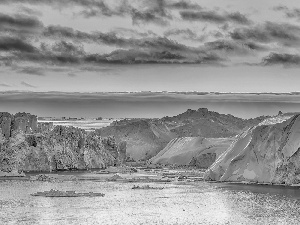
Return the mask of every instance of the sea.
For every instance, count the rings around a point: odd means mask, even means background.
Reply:
[[[203,224],[207,225],[232,224],[250,224],[300,224],[300,189],[296,187],[218,183],[196,182],[154,183],[149,185],[155,187],[163,187],[163,190],[132,190],[133,185],[142,185],[137,183],[107,182],[96,180],[79,180],[56,182],[46,182],[14,179],[16,180],[0,180],[0,225],[7,225],[14,224],[21,225],[30,224],[51,225],[64,225],[71,224],[82,225],[99,224],[103,225],[108,224],[134,224],[138,225],[165,224]],[[40,191],[47,191],[51,189],[65,191],[88,192],[99,192],[104,193],[105,197],[57,197],[57,198],[33,196],[31,194]]]

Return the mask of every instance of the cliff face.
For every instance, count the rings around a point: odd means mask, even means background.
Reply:
[[[155,156],[148,161],[154,164],[162,164],[167,165],[171,164],[176,165],[188,165],[195,166],[199,168],[207,168],[215,161],[216,157],[222,153],[229,147],[233,140],[234,139],[228,138],[214,138],[192,137],[184,137],[180,138],[176,138],[170,141],[166,147]]]
[[[33,133],[37,132],[38,127],[37,126],[37,117],[28,113],[18,113],[14,115],[12,115],[6,112],[0,112],[0,127],[2,131],[2,134],[7,138],[11,137],[12,133],[15,131],[17,131],[25,133]]]
[[[5,128],[10,127],[10,129],[0,129],[0,171],[8,172],[17,170],[28,171],[46,171],[59,170],[78,169],[103,168],[112,165],[121,164],[124,160],[124,151],[126,151],[126,143],[117,144],[114,138],[110,137],[102,138],[94,132],[88,133],[81,129],[71,127],[57,126],[52,129],[48,126],[37,127],[35,117],[28,114],[16,114],[11,121],[10,126],[3,126]],[[4,121],[10,121],[2,119],[2,124],[10,124]],[[44,128],[46,132],[41,132]],[[9,116],[4,117],[9,119]],[[36,133],[38,129],[40,132]]]
[[[284,115],[269,119],[251,128],[239,135],[237,140],[227,149],[205,173],[205,180],[228,181],[241,181],[264,182],[280,184],[300,184],[300,115],[288,116],[288,117]]]

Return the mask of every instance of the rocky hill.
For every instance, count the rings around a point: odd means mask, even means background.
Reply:
[[[161,150],[166,146],[169,141],[176,137],[176,134],[171,132],[168,128],[163,122],[147,119],[135,120],[125,120],[116,122],[112,125],[95,131],[101,136],[105,137],[110,136],[114,136],[117,142],[125,141],[127,145],[126,150],[126,154],[128,158],[136,160],[143,160],[151,158],[157,154]]]
[[[247,120],[235,117],[231,115],[220,114],[216,112],[212,112],[205,108],[201,108],[197,110],[192,110],[190,109],[183,113],[172,117],[164,117],[160,119],[139,119],[125,120],[114,122],[110,126],[102,128],[97,131],[101,136],[115,136],[118,141],[127,141],[127,157],[136,160],[146,160],[151,158],[163,149],[173,138],[188,137],[222,138],[236,136],[246,128],[257,124],[265,119],[267,117],[261,117],[253,119]]]
[[[122,142],[117,144],[114,138],[110,137],[101,137],[94,132],[88,133],[84,130],[72,127],[56,126],[49,124],[37,125],[36,121],[36,117],[25,113],[13,115],[6,113],[1,113],[0,128],[0,171],[9,172],[18,170],[27,171],[44,171],[61,170],[78,169],[103,168],[112,165],[121,164],[125,159],[126,147],[126,143]]]
[[[195,166],[199,168],[208,168],[211,164],[215,162],[216,158],[226,150],[230,145],[234,139],[232,138],[214,138],[192,137],[183,137],[179,138],[176,138],[170,141],[165,148],[161,151],[155,156],[149,160],[152,164],[175,165],[186,165]]]
[[[280,115],[276,117],[268,119],[256,126],[249,128],[238,136],[237,140],[233,142],[231,146],[227,149],[205,173],[205,180],[228,181],[247,181],[264,183],[285,184],[289,185],[300,183],[300,140],[299,136],[300,132],[300,114],[296,115]]]

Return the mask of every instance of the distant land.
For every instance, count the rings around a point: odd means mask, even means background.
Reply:
[[[91,93],[69,92],[31,92],[10,91],[6,92],[0,92],[0,111],[6,111],[12,113],[24,111],[43,117],[62,117],[64,116],[80,118],[95,118],[99,117],[108,118],[160,118],[166,116],[174,116],[187,109],[209,108],[210,110],[219,112],[225,114],[231,114],[235,116],[247,119],[263,115],[276,115],[278,111],[287,112],[300,112],[300,92],[275,93],[269,92],[247,93],[222,92],[172,91],[150,92],[151,91],[135,92],[95,92]]]

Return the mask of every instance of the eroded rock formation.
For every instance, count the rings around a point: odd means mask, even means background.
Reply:
[[[29,114],[30,113],[17,113],[14,115],[11,114],[6,112],[0,112],[0,129],[2,130],[2,134],[7,138],[11,137],[12,133],[15,131],[26,133],[33,133],[37,132],[38,129],[37,124],[37,116]]]
[[[48,124],[41,126],[37,126],[36,117],[26,113],[17,114],[14,116],[2,113],[0,119],[0,171],[8,172],[15,171],[45,171],[60,170],[79,169],[104,168],[108,166],[121,164],[124,160],[124,152],[126,152],[126,143],[117,144],[113,137],[107,137],[103,138],[94,132],[87,132],[81,129],[73,127],[59,126],[51,127],[54,125]]]

